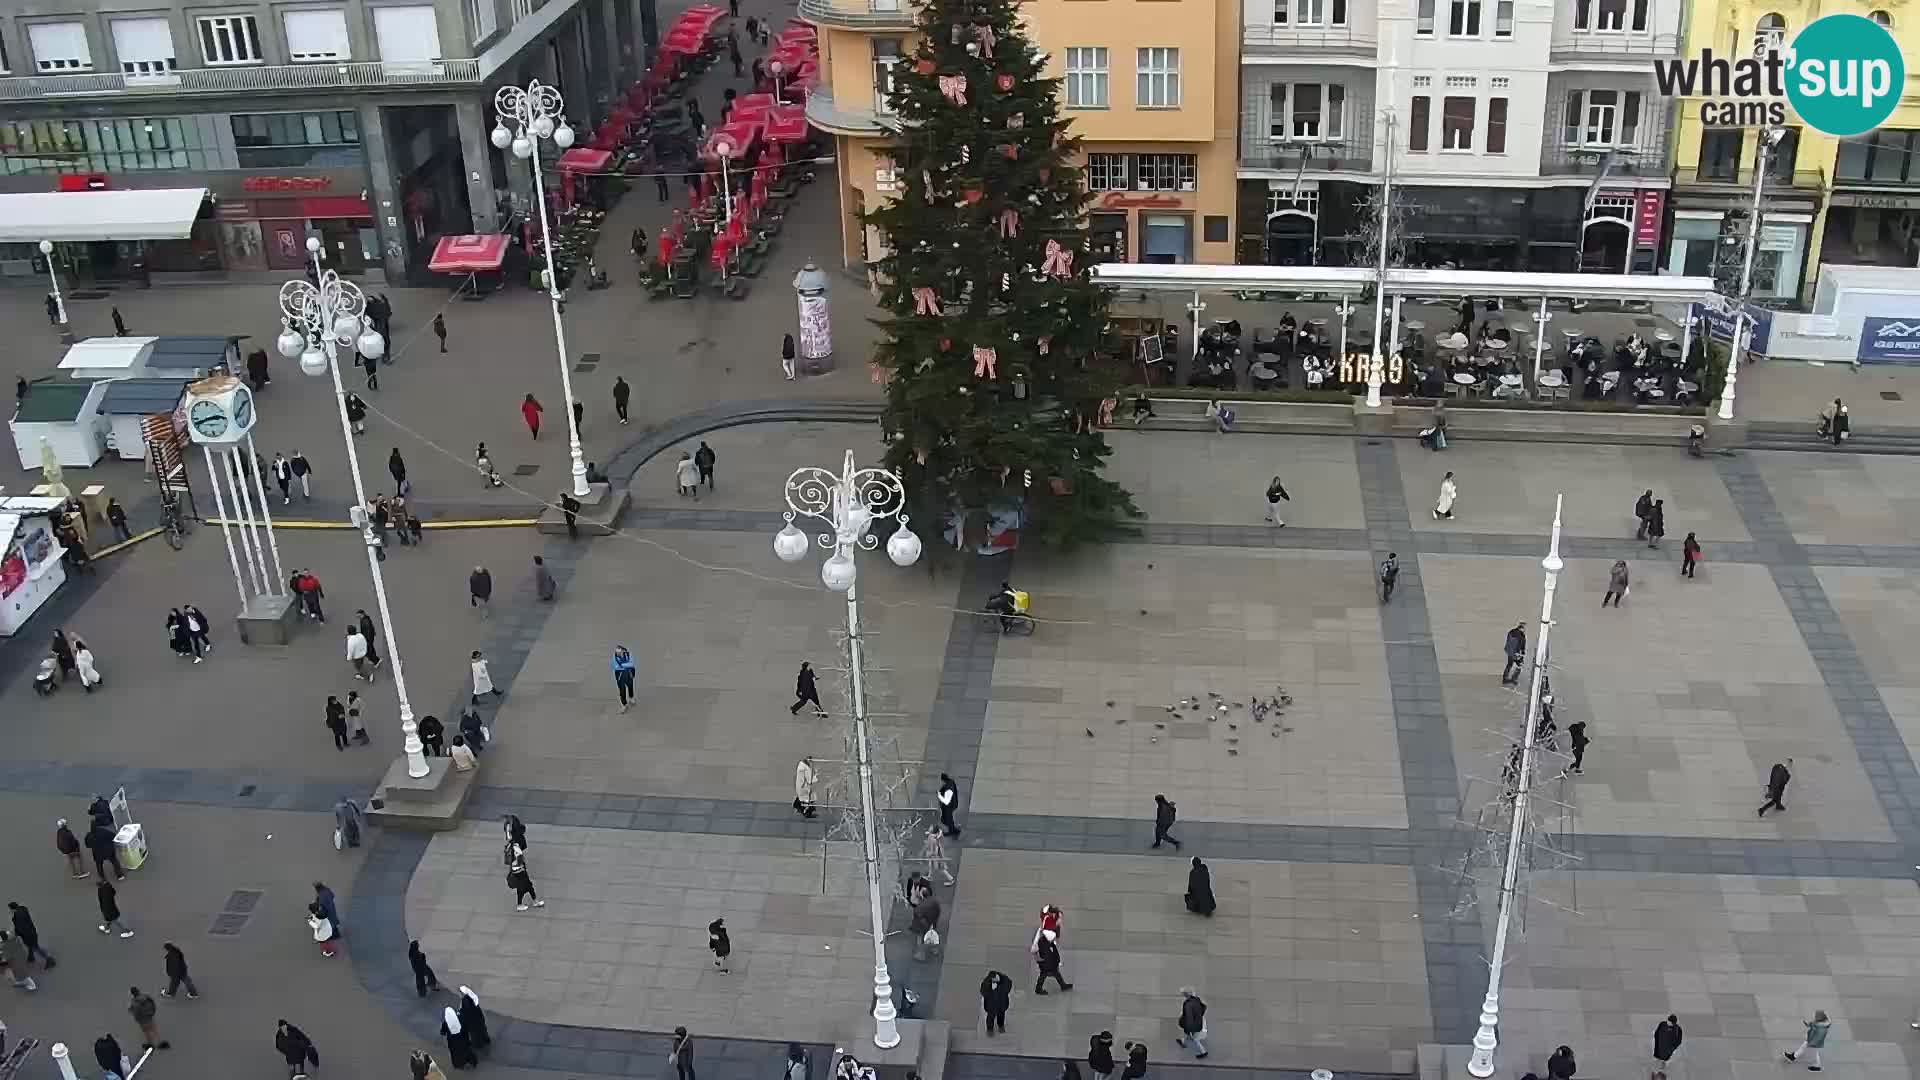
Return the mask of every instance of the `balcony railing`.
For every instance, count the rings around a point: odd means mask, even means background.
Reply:
[[[814,88],[808,95],[806,103],[806,117],[812,125],[833,133],[879,134],[891,128],[870,108],[849,107],[836,102],[824,84]]]
[[[861,30],[911,30],[915,24],[915,10],[911,0],[800,0],[797,13],[804,20],[823,26]]]
[[[1373,169],[1370,144],[1356,143],[1316,145],[1293,143],[1271,143],[1264,146],[1247,146],[1239,161],[1240,168],[1268,170],[1288,173],[1299,172],[1303,168],[1309,172],[1369,172]]]
[[[1739,169],[1712,169],[1702,166],[1681,167],[1674,173],[1673,180],[1676,185],[1719,187],[1750,189],[1753,177],[1751,160],[1741,162]],[[1796,169],[1789,180],[1782,172],[1771,171],[1767,182],[1769,187],[1788,187],[1810,191],[1823,191],[1825,187],[1825,174],[1822,168]]]
[[[1574,31],[1564,36],[1556,36],[1550,44],[1550,59],[1559,62],[1583,60],[1622,62],[1679,55],[1681,42],[1678,34],[1655,34],[1609,31]]]
[[[1372,56],[1377,53],[1378,39],[1375,26],[1313,26],[1260,24],[1242,26],[1242,46],[1251,56],[1313,53],[1352,56]]]
[[[103,97],[166,96],[185,94],[240,94],[257,92],[368,89],[480,83],[479,60],[471,58],[413,62],[362,62],[185,69],[161,75],[134,75],[110,73],[0,77],[0,100]]]

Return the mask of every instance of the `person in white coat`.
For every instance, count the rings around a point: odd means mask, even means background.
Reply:
[[[374,679],[373,668],[368,659],[369,649],[367,639],[361,634],[357,625],[349,625],[346,637],[346,657],[354,668],[354,678],[363,679],[371,684]]]
[[[1432,512],[1435,519],[1452,519],[1454,504],[1457,498],[1457,487],[1454,480],[1454,474],[1450,471],[1445,474],[1441,484],[1438,499]]]
[[[483,695],[491,695],[498,697],[500,693],[492,682],[488,663],[479,650],[472,651],[470,665],[472,684],[472,700],[477,703]]]
[[[795,777],[795,794],[794,809],[804,817],[811,818],[815,816],[817,811],[815,794],[816,782],[816,774],[809,755],[797,762]]]
[[[700,480],[700,473],[697,465],[692,459],[691,454],[683,452],[682,456],[676,467],[678,493],[682,496],[692,496],[697,499]]]
[[[939,825],[929,826],[923,844],[923,855],[928,861],[928,879],[937,871],[942,877],[946,885],[951,886],[956,883],[945,848],[945,836]]]
[[[75,636],[72,640],[74,660],[84,690],[89,693],[102,682],[102,677],[98,671],[94,655],[84,641]]]

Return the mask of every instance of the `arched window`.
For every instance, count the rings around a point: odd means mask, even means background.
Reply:
[[[1786,35],[1786,21],[1779,13],[1768,13],[1760,18],[1756,27],[1754,42],[1756,52],[1775,52],[1784,48]]]
[[[1874,10],[1867,15],[1869,19],[1882,27],[1891,28],[1892,22],[1890,14],[1884,10]]]

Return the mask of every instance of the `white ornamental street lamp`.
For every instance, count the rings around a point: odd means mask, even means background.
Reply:
[[[875,1046],[885,1049],[901,1042],[885,950],[885,920],[864,678],[862,638],[859,625],[854,550],[874,550],[880,542],[867,531],[878,518],[897,517],[898,526],[886,543],[887,556],[899,567],[912,566],[921,555],[921,541],[908,527],[903,483],[895,473],[875,468],[857,469],[850,449],[838,475],[819,467],[799,467],[786,480],[784,495],[790,510],[784,514],[787,524],[773,538],[774,553],[784,562],[798,562],[810,548],[807,535],[794,525],[795,516],[807,516],[825,524],[833,531],[816,536],[820,547],[834,552],[822,565],[821,579],[830,590],[846,593],[848,634],[850,642],[852,700],[863,833],[863,845],[875,962],[874,989]]]
[[[63,341],[71,337],[71,333],[67,311],[64,305],[64,299],[60,289],[55,262],[53,258],[54,244],[48,240],[41,240],[38,245],[38,249],[46,260],[59,327],[63,335]]]
[[[551,230],[539,154],[539,141],[549,139],[563,152],[573,144],[576,135],[563,116],[564,103],[559,91],[534,79],[525,89],[513,86],[502,87],[494,97],[498,121],[490,136],[493,145],[531,163],[546,264],[546,280],[565,399],[564,414],[568,425],[574,497],[584,499],[591,494],[579,434],[572,407],[574,401],[561,310],[562,298],[551,240]]]
[[[714,152],[720,159],[723,179],[723,200],[725,221],[730,224],[733,217],[733,205],[730,188],[730,157],[736,148],[731,140],[723,135],[714,137],[711,145]]]
[[[352,513],[354,524],[360,528],[394,679],[409,775],[417,779],[430,773],[406,688],[400,645],[394,631],[378,550],[380,539],[374,534],[338,364],[337,347],[351,344],[363,355],[377,359],[384,351],[384,340],[364,324],[365,298],[360,288],[321,266],[322,245],[318,237],[308,237],[307,248],[319,287],[304,280],[287,281],[279,292],[284,329],[275,342],[279,353],[289,359],[298,359],[301,371],[310,376],[331,375],[357,503]]]

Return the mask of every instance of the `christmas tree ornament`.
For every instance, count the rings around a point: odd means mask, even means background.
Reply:
[[[939,347],[942,352],[950,351],[952,342],[950,338],[943,337],[939,343]]]
[[[1049,182],[1051,174],[1050,168],[1042,167],[1036,171],[1039,179],[1043,184]]]
[[[1018,342],[1020,339],[1020,334],[1016,331],[1010,333],[1011,340]]]
[[[1007,119],[1007,127],[1012,130],[1019,130],[1024,128],[1024,114],[1017,112],[1009,115]]]
[[[1002,238],[1012,238],[1018,236],[1018,215],[1013,209],[1003,209],[999,217],[999,227]]]
[[[984,196],[984,188],[976,182],[971,182],[968,186],[964,187],[961,193],[964,203],[970,206],[978,203]]]
[[[1003,273],[1001,283],[1001,292],[1010,292],[1012,284],[1011,276],[1007,273]]]
[[[1031,468],[1023,469],[1023,487],[1032,488],[1033,478],[1033,474]]]
[[[869,365],[871,382],[877,385],[886,385],[890,378],[890,373],[880,364],[874,363]]]
[[[1002,73],[996,76],[995,84],[999,91],[1003,93],[1011,91],[1015,83],[1014,77],[1010,74]]]
[[[1017,158],[1018,149],[1015,144],[1008,143],[1006,144],[1001,144],[999,148],[1004,157],[1009,160],[1013,160]]]
[[[1049,355],[1050,349],[1050,336],[1043,336],[1036,340],[1038,354],[1042,356]]]
[[[914,454],[917,464],[924,466],[928,458],[928,450],[925,448],[916,448]]]
[[[970,23],[956,22],[950,26],[950,44],[959,45],[970,36],[972,27]]]
[[[1072,254],[1055,240],[1049,239],[1046,243],[1042,271],[1053,276],[1064,278],[1072,274]]]
[[[975,44],[980,54],[988,58],[992,58],[995,44],[995,37],[990,27],[983,24],[974,27]],[[970,47],[969,52],[974,50]]]
[[[912,291],[916,314],[939,317],[942,313],[941,307],[934,289],[930,287],[914,287]]]
[[[929,57],[922,57],[917,59],[914,66],[917,74],[923,75],[930,75],[934,74],[936,67],[934,60]]]
[[[973,357],[975,364],[974,377],[984,377],[991,380],[996,378],[995,368],[997,361],[996,351],[992,347],[974,346],[973,351]]]
[[[978,56],[979,52],[979,46],[973,42],[968,42],[965,47],[967,53],[971,56]]]
[[[960,164],[969,164],[971,161],[971,154],[970,145],[962,144],[959,149],[959,156],[958,160]]]
[[[958,75],[939,75],[937,84],[942,95],[954,105],[963,106],[967,104],[967,97],[968,79],[963,73]]]

